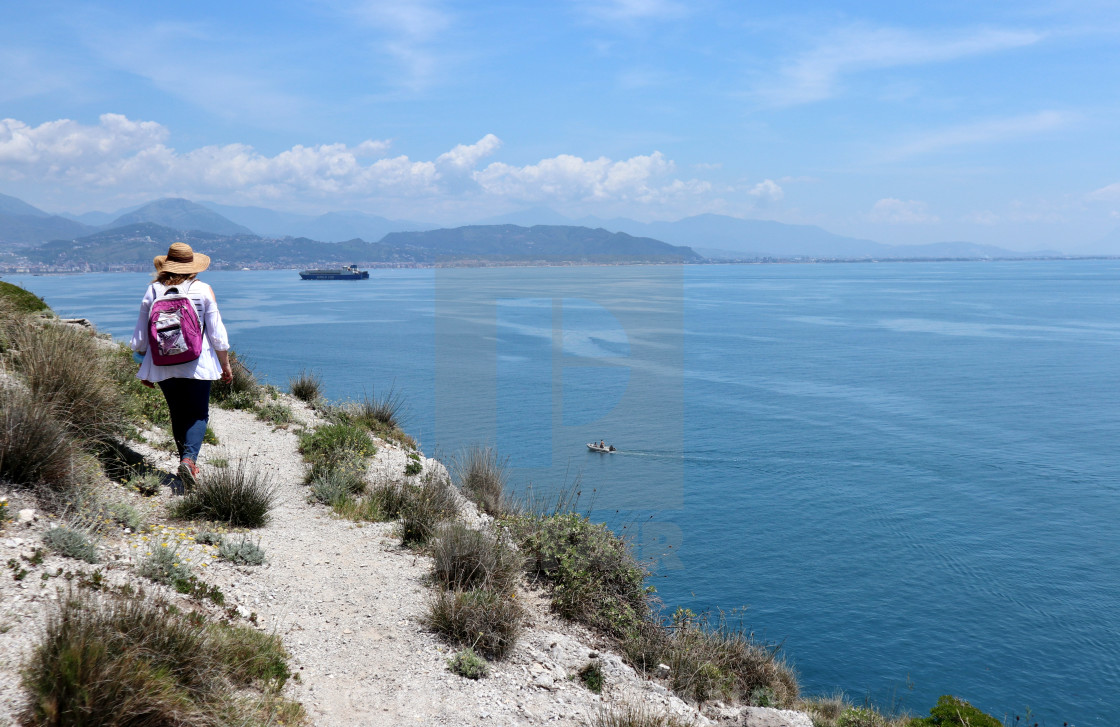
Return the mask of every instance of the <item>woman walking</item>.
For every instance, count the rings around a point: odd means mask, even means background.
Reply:
[[[167,254],[154,257],[156,277],[148,287],[141,302],[139,317],[130,343],[131,349],[143,357],[137,377],[148,387],[159,386],[165,397],[170,415],[173,435],[180,459],[178,474],[186,490],[194,489],[199,470],[196,463],[208,422],[210,389],[213,380],[232,381],[232,373],[228,356],[229,342],[213,291],[208,284],[196,279],[197,274],[209,267],[210,257],[194,252],[186,243],[176,242],[171,245]]]

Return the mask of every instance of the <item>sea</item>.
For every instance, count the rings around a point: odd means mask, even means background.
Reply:
[[[200,276],[213,285],[234,348],[262,380],[283,389],[300,370],[319,374],[332,401],[393,394],[403,400],[405,427],[429,454],[451,461],[471,445],[492,447],[508,463],[512,490],[542,507],[577,496],[573,506],[625,534],[650,572],[664,615],[683,607],[748,629],[795,665],[804,694],[843,694],[889,711],[927,714],[940,694],[954,694],[1011,723],[1114,727],[1120,720],[1120,259],[1043,261],[644,266],[372,270],[366,281],[300,281],[295,271],[213,271]],[[119,273],[57,276],[5,275],[5,280],[35,291],[62,316],[86,317],[121,340],[130,336],[148,275]],[[613,455],[591,452],[592,441],[615,445]]]

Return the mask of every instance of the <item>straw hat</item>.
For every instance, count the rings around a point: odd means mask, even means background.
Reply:
[[[195,253],[188,244],[180,242],[175,242],[170,247],[167,254],[154,257],[154,264],[157,272],[166,272],[178,274],[189,274],[201,272],[209,266],[210,262],[209,256],[199,253]]]

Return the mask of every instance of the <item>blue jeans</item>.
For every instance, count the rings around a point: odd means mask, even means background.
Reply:
[[[201,448],[209,417],[209,395],[212,382],[208,380],[173,378],[158,382],[167,402],[171,420],[173,436],[179,453],[180,460],[186,458],[196,461]]]

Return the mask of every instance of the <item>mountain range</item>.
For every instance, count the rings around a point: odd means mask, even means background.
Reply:
[[[1000,258],[1062,256],[1054,251],[1019,252],[967,242],[946,242],[924,245],[888,245],[871,240],[838,235],[816,226],[703,214],[671,222],[644,223],[629,219],[567,218],[548,208],[530,209],[450,230],[428,223],[387,218],[356,211],[332,212],[316,216],[257,207],[235,206],[168,198],[111,213],[88,213],[78,216],[52,215],[17,198],[0,194],[0,251],[24,253],[26,248],[51,243],[47,250],[90,250],[91,244],[106,244],[104,233],[121,245],[135,239],[140,229],[146,230],[141,237],[162,238],[168,234],[181,239],[191,232],[211,242],[227,237],[234,245],[238,239],[298,240],[292,253],[313,251],[307,244],[363,243],[365,254],[384,253],[387,261],[401,258],[391,250],[409,249],[403,257],[418,262],[448,254],[495,259],[551,259],[595,253],[599,259],[660,259],[671,246],[687,260],[703,257],[720,260],[799,259],[865,259]],[[1120,252],[1120,230],[1098,243],[1099,254]],[[147,224],[163,229],[135,228]],[[373,261],[364,254],[356,260]],[[332,254],[317,260],[335,259]],[[325,255],[330,247],[317,251]]]

